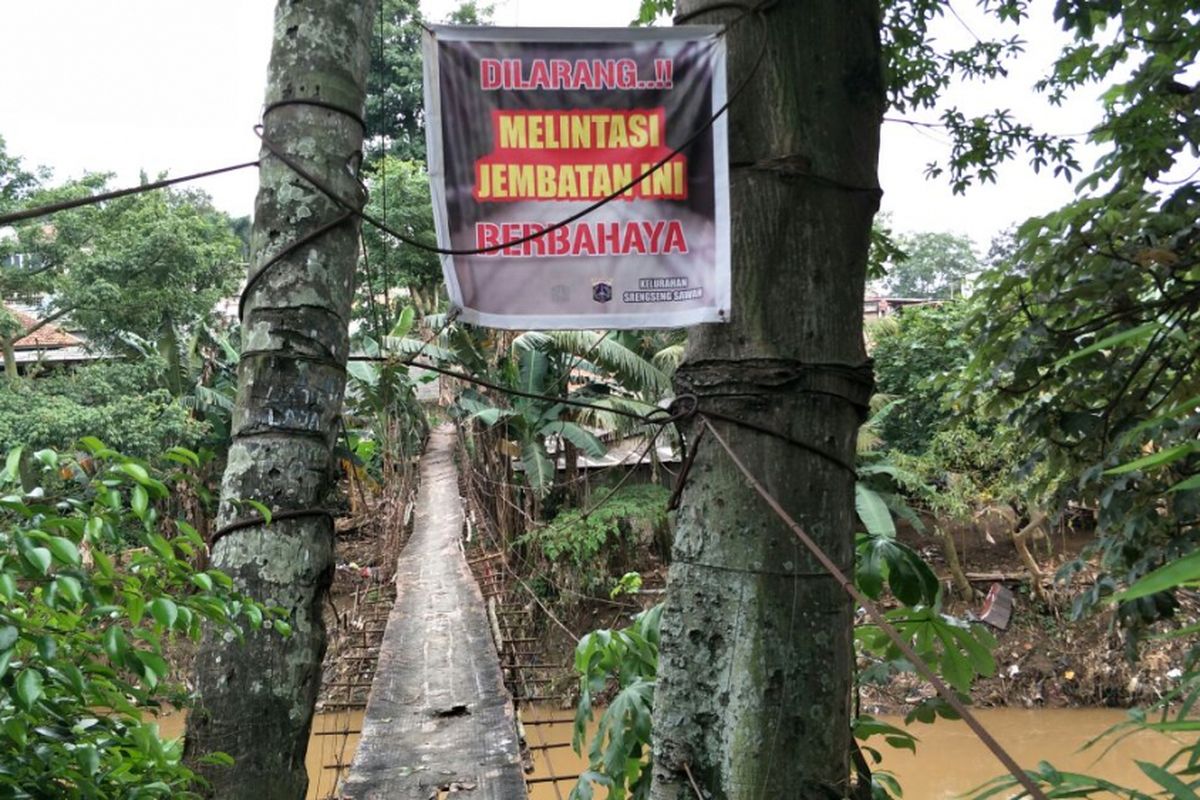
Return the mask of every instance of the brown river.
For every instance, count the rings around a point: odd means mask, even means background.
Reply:
[[[1138,760],[1161,761],[1177,749],[1179,742],[1159,734],[1137,733],[1105,754],[1102,744],[1081,752],[1079,748],[1087,739],[1126,719],[1123,711],[1102,709],[1071,710],[1055,709],[1022,710],[1010,709],[985,709],[976,711],[982,722],[1022,765],[1031,767],[1046,759],[1060,769],[1085,772],[1136,788],[1149,789],[1155,787],[1136,766]],[[917,754],[880,747],[884,755],[883,768],[892,771],[902,784],[906,800],[946,800],[960,797],[1003,770],[995,759],[962,723],[942,720],[932,725],[915,724],[910,730],[919,738]],[[540,709],[525,715],[527,741],[535,748],[535,770],[532,776],[530,800],[566,800],[573,782],[555,781],[555,777],[578,775],[586,765],[566,744],[571,739],[570,710]],[[361,712],[318,715],[308,750],[310,785],[308,800],[325,800],[336,795],[336,764],[351,761],[362,719]],[[182,734],[182,714],[160,720],[164,736]]]

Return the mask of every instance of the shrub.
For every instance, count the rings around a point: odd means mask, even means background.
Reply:
[[[192,562],[204,543],[186,521],[162,519],[156,507],[171,493],[173,480],[157,475],[142,462],[120,455],[95,439],[86,439],[85,453],[13,449],[0,476],[0,703],[0,796],[14,798],[121,798],[193,797],[194,774],[182,764],[180,742],[164,742],[145,714],[165,703],[182,704],[186,693],[172,682],[165,648],[174,637],[199,638],[203,620],[240,635],[239,620],[264,625],[264,608],[232,593],[232,581],[218,570],[198,570]],[[169,457],[189,466],[199,462],[192,453],[175,449]],[[290,630],[284,621],[273,621],[284,635]],[[125,548],[131,538],[141,547]]]

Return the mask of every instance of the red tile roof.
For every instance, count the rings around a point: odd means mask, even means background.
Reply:
[[[31,335],[20,338],[14,342],[14,349],[19,350],[46,349],[54,349],[78,346],[82,344],[81,340],[51,323],[40,328]],[[31,315],[20,310],[6,306],[9,313],[13,314],[25,330],[29,330],[40,321]]]

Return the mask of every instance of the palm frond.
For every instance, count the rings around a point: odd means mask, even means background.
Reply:
[[[410,357],[418,355],[429,358],[435,361],[454,361],[452,352],[431,342],[424,342],[416,338],[384,336],[382,340],[381,354],[389,355],[406,356]]]
[[[684,343],[677,343],[665,347],[655,353],[651,359],[652,364],[666,375],[673,376],[683,359],[686,347]]]
[[[629,397],[613,395],[599,397],[581,397],[589,403],[590,408],[574,408],[575,419],[581,424],[591,428],[618,434],[627,434],[649,427],[639,420],[630,418],[620,411],[644,416],[653,412],[658,406]]]
[[[655,397],[661,397],[671,390],[671,377],[653,363],[627,347],[614,338],[591,331],[554,331],[542,334],[559,348],[576,356],[590,361],[612,375],[628,389]]]

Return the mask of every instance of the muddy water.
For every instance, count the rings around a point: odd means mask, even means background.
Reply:
[[[1177,741],[1158,734],[1140,733],[1128,738],[1104,755],[1102,746],[1079,752],[1083,742],[1126,718],[1122,710],[986,709],[976,712],[983,723],[1023,766],[1034,767],[1041,760],[1049,760],[1059,769],[1087,772],[1130,787],[1146,790],[1155,787],[1136,766],[1136,760],[1160,761],[1176,751]],[[942,720],[932,725],[916,724],[909,729],[919,738],[917,754],[881,747],[884,757],[882,768],[893,771],[905,790],[905,797],[917,800],[947,800],[957,798],[1003,771],[999,763],[962,723]],[[566,800],[574,781],[552,779],[578,775],[587,765],[569,746],[572,733],[571,710],[536,708],[523,713],[527,740],[534,749],[535,772],[531,775],[530,800]],[[351,762],[363,714],[318,714],[306,758],[311,782],[307,800],[336,797],[333,764]],[[164,736],[182,735],[183,715],[173,715],[158,720]],[[887,719],[893,724],[902,725],[899,719]]]
[[[1135,788],[1148,789],[1155,787],[1136,766],[1135,760],[1161,761],[1178,748],[1177,742],[1160,734],[1140,733],[1125,740],[1101,758],[1104,748],[1100,745],[1079,753],[1082,743],[1127,718],[1121,710],[985,709],[976,712],[983,723],[1022,766],[1034,768],[1040,760],[1048,760],[1060,769],[1084,772]],[[1000,765],[963,723],[941,720],[932,725],[916,724],[909,730],[919,738],[917,753],[880,747],[884,757],[882,768],[893,771],[904,789],[904,797],[919,800],[945,800],[958,797],[1004,771]],[[547,760],[540,753],[549,753],[549,766],[556,775],[576,775],[587,767],[569,747],[535,752],[536,776],[547,777]],[[530,744],[537,745],[540,734],[546,743],[570,742],[570,723],[544,726],[526,725]],[[559,783],[560,796],[549,783],[531,785],[530,800],[566,800],[572,783]],[[542,712],[541,716],[568,717],[569,711]],[[894,725],[904,725],[899,718],[886,719]]]
[[[338,770],[334,768],[339,764],[350,765],[359,737],[357,732],[361,730],[363,713],[359,711],[347,713],[330,713],[318,714],[315,718],[307,752],[306,761],[309,777],[309,790],[305,800],[323,800],[336,797]],[[177,713],[158,718],[161,735],[168,738],[184,735],[184,714]]]
[[[1179,748],[1177,740],[1149,732],[1136,733],[1105,753],[1109,739],[1081,752],[1083,743],[1127,718],[1124,711],[1104,709],[986,709],[976,712],[983,724],[1023,767],[1032,768],[1045,759],[1061,770],[1082,772],[1145,791],[1156,786],[1137,768],[1136,760],[1161,762]],[[905,790],[905,797],[939,800],[958,797],[1004,771],[998,762],[963,723],[942,721],[929,725],[916,724],[909,729],[920,739],[915,757],[910,751],[886,751],[882,767],[894,771]]]

